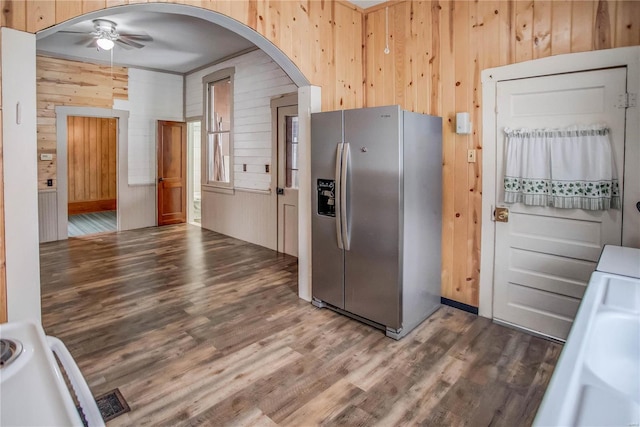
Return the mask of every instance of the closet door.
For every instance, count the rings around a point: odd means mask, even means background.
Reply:
[[[620,245],[622,240],[622,209],[592,211],[504,203],[503,177],[505,170],[505,128],[564,128],[575,125],[601,124],[610,128],[610,137],[621,191],[624,173],[625,109],[617,107],[619,96],[626,92],[626,68],[600,70],[515,80],[498,83],[497,94],[498,107],[496,165],[497,171],[496,190],[498,206],[509,208],[507,222],[496,222],[494,290],[494,319],[562,340],[566,339],[591,274],[595,269],[602,247],[606,244]]]

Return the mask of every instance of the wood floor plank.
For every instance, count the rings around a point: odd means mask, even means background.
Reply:
[[[354,399],[364,392],[344,379],[340,379],[330,387],[319,394],[312,400],[303,406],[281,422],[280,424],[284,426],[321,425],[328,424],[331,419],[336,415],[342,412],[350,403]]]
[[[297,259],[187,224],[171,226],[89,236],[41,245],[41,269],[43,324],[47,333],[65,341],[96,396],[119,387],[132,410],[110,421],[108,426],[270,426],[347,425],[351,426],[438,425],[531,425],[562,346],[492,323],[486,319],[445,306],[399,342],[386,337],[381,331],[325,309],[318,309],[297,297]]]

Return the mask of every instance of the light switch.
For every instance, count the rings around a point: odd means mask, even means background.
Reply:
[[[40,160],[43,161],[49,161],[53,160],[53,154],[47,153],[44,153],[40,154]]]
[[[469,149],[468,152],[468,163],[475,163],[476,161],[476,150],[474,149]]]

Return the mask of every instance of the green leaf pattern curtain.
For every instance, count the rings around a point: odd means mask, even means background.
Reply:
[[[526,129],[517,130],[505,128],[506,143],[504,189],[504,203],[521,203],[528,205],[571,209],[602,210],[620,207],[619,184],[612,150],[609,138],[609,129],[600,125],[586,128],[575,127],[561,130],[540,129],[536,130]]]

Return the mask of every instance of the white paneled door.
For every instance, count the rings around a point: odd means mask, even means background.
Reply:
[[[298,106],[292,106],[278,107],[277,112],[277,139],[278,183],[277,187],[278,209],[278,251],[298,257],[298,189],[299,185],[298,168]]]
[[[506,81],[497,84],[497,129],[496,190],[498,207],[508,207],[508,222],[496,222],[494,290],[494,319],[563,340],[567,337],[590,275],[594,270],[602,247],[606,244],[620,245],[622,232],[622,211],[617,209],[597,211],[505,204],[503,187],[505,143],[504,128],[564,128],[575,125],[605,125],[610,128],[610,137],[621,189],[624,174],[625,108],[619,104],[619,97],[626,92],[626,67]]]

